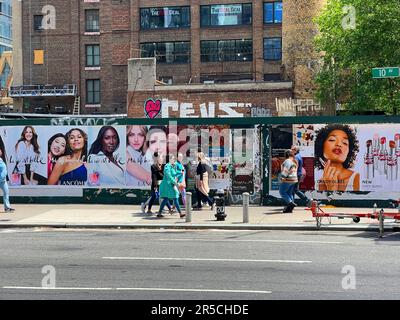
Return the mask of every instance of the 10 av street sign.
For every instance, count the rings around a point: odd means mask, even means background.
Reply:
[[[382,68],[373,68],[372,70],[372,74],[373,78],[391,78],[400,77],[400,67],[386,67]]]

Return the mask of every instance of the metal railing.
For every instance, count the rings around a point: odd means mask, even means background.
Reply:
[[[61,96],[77,96],[77,85],[73,84],[67,84],[65,85],[32,85],[14,86],[10,88],[9,92],[9,96],[14,98],[23,97],[48,96],[54,96],[52,97]]]

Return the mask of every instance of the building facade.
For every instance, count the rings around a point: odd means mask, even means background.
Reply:
[[[8,85],[12,66],[8,57],[3,56],[3,53],[12,51],[13,46],[12,37],[12,0],[2,0],[0,3],[0,57],[2,57],[0,64],[0,87],[2,91],[2,97],[4,96],[3,91]]]
[[[12,0],[1,0],[0,3],[0,55],[5,51],[12,51]]]
[[[156,83],[166,85],[215,84],[214,92],[218,96],[218,83],[280,82],[292,82],[292,90],[285,98],[312,98],[312,63],[317,58],[313,52],[312,39],[316,27],[311,22],[324,0],[303,1],[287,0],[217,0],[213,2],[202,0],[147,1],[141,0],[24,0],[21,9],[23,65],[23,84],[13,90],[13,97],[24,100],[22,112],[58,112],[89,114],[126,114],[139,117],[129,108],[139,108],[130,104],[131,91],[142,91],[135,85],[128,90],[128,60],[132,58],[145,58],[154,57],[156,61]],[[305,26],[303,39],[296,39],[295,33]],[[274,93],[267,89],[268,101],[275,101]]]

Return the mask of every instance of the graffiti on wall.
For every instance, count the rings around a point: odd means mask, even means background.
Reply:
[[[328,110],[320,104],[321,103],[312,99],[296,99],[288,98],[280,99],[276,98],[276,109],[279,116],[295,116],[299,113],[304,112],[323,112]]]
[[[50,122],[51,126],[95,126],[118,125],[118,120],[115,118],[52,118]]]
[[[271,117],[272,115],[271,110],[266,106],[260,106],[252,105],[250,111],[251,118],[252,117]]]
[[[144,104],[144,115],[148,118],[154,118],[158,117],[165,118],[170,118],[170,111],[179,113],[179,118],[209,118],[222,117],[220,118],[229,117],[244,117],[247,110],[252,107],[251,103],[225,102],[217,103],[213,102],[203,103],[197,106],[189,102],[180,102],[176,100],[162,99],[158,99],[148,98]]]
[[[144,104],[144,108],[145,116],[148,118],[154,119],[155,118],[159,115],[161,111],[161,107],[162,103],[160,99],[155,99],[149,98],[151,99],[147,99]]]
[[[232,204],[242,204],[243,202],[243,194],[233,194],[231,191],[229,194],[229,203]],[[260,204],[261,202],[261,194],[259,193],[252,193],[254,194],[250,194],[250,201],[249,199],[250,204]]]

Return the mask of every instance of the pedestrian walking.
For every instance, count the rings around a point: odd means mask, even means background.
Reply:
[[[168,163],[164,166],[164,174],[162,182],[161,182],[159,190],[162,201],[157,217],[163,217],[162,212],[165,205],[168,205],[169,201],[172,200],[176,208],[179,213],[181,218],[185,216],[181,211],[178,199],[180,194],[178,189],[178,185],[177,176],[178,176],[175,165],[176,160],[175,156],[171,155],[167,159]]]
[[[306,206],[310,207],[313,199],[309,199],[299,188],[300,183],[304,180],[306,172],[304,168],[304,163],[302,157],[300,153],[300,148],[301,147],[293,145],[291,149],[295,156],[295,160],[297,163],[297,174],[298,182],[295,184],[294,189],[294,195],[297,195],[306,205]]]
[[[6,212],[10,212],[15,211],[15,209],[11,207],[9,200],[9,190],[7,180],[8,173],[7,171],[6,160],[5,147],[2,139],[0,136],[0,187],[3,192],[3,196],[4,210]]]
[[[178,157],[176,163],[177,179],[178,185],[178,189],[182,198],[182,203],[185,208],[186,206],[186,172],[185,168],[183,164],[183,155],[182,153],[178,153]]]
[[[156,200],[159,199],[159,187],[163,179],[164,173],[163,174],[164,168],[164,157],[162,153],[155,152],[153,155],[153,164],[151,167],[151,175],[152,179],[151,186],[151,195],[146,201],[141,204],[142,213],[145,213],[146,207],[148,206],[147,214],[154,214],[151,210]],[[167,203],[167,206],[171,213],[171,207],[169,203]]]
[[[285,150],[285,158],[286,160],[282,163],[281,168],[281,175],[280,173],[281,182],[279,192],[282,198],[286,205],[284,209],[283,208],[283,213],[291,213],[296,205],[294,202],[294,188],[297,182],[298,182],[297,177],[297,166],[296,162],[294,158],[294,154],[292,150]]]
[[[208,180],[209,179],[207,167],[208,165],[207,161],[203,152],[198,152],[197,159],[198,163],[196,173],[196,188],[198,203],[197,207],[198,209],[202,208],[202,204],[203,200],[209,204],[212,211],[215,205],[215,201],[209,197],[209,190],[210,192]]]

